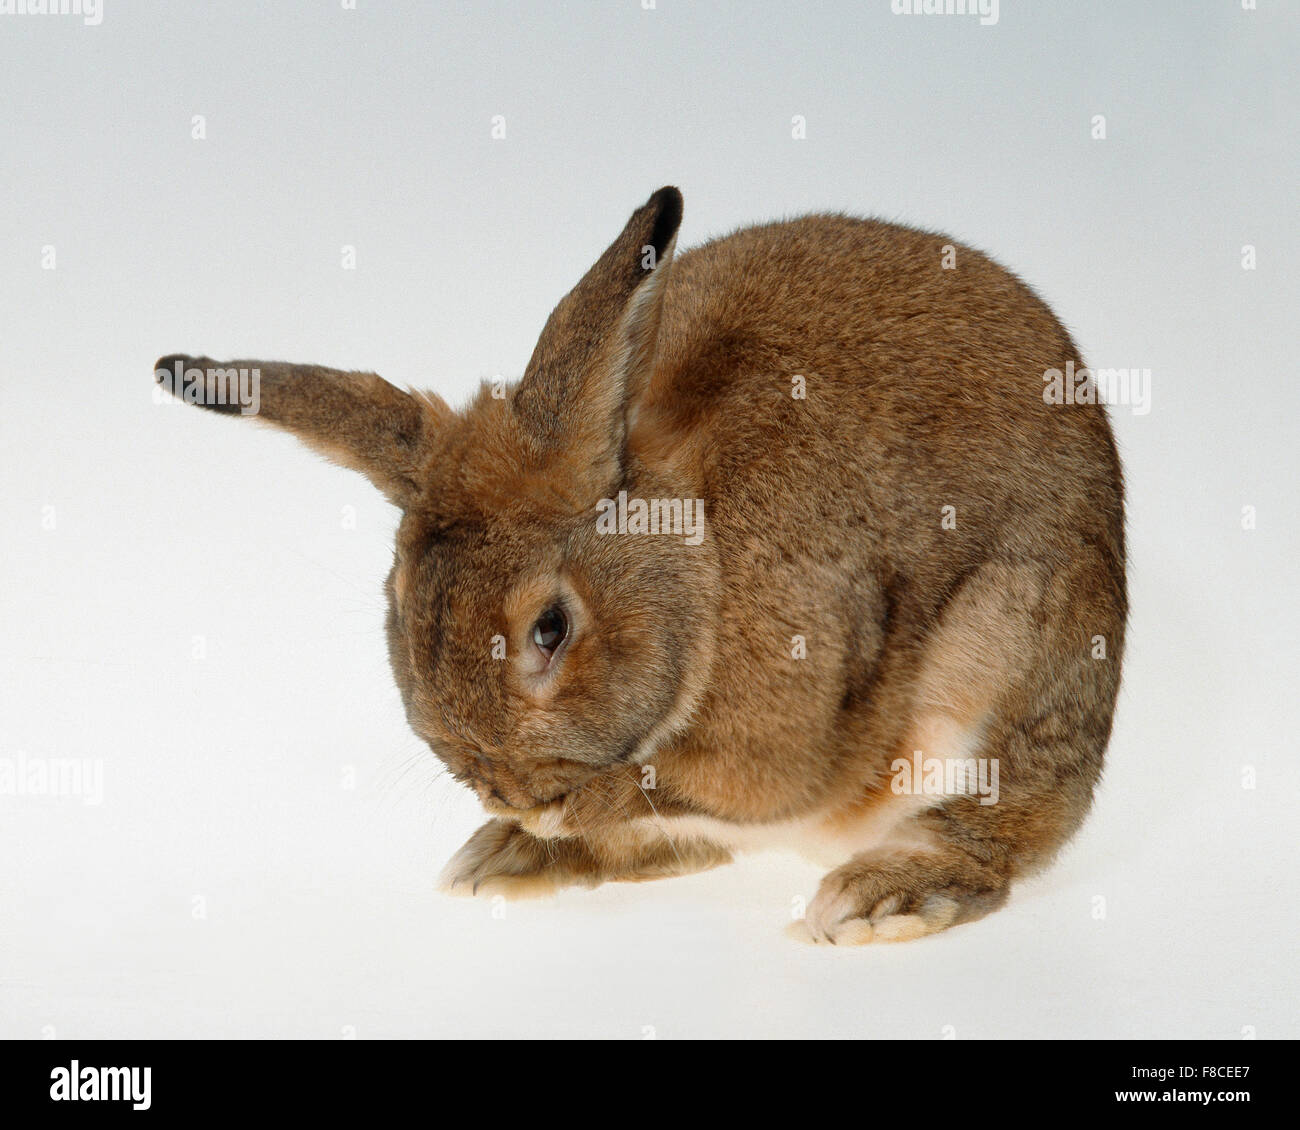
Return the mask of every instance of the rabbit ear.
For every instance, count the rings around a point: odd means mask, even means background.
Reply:
[[[683,208],[681,193],[674,187],[663,187],[631,216],[624,230],[550,316],[512,401],[523,428],[551,459],[561,459],[566,470],[578,476],[577,485],[588,490],[602,491],[620,476],[629,407],[647,382],[654,355],[664,291]]]
[[[222,362],[171,354],[156,361],[155,380],[181,399],[224,414],[252,416],[291,432],[308,446],[340,464],[363,473],[398,506],[409,506],[420,493],[420,469],[427,460],[432,436],[453,413],[433,394],[404,392],[372,373],[340,371],[316,366],[247,360]]]

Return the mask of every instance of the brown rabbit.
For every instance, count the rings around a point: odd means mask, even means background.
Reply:
[[[240,368],[258,380],[259,416],[368,477],[403,511],[387,587],[390,656],[411,725],[458,778],[471,784],[492,817],[448,864],[444,885],[459,892],[544,893],[566,885],[657,878],[715,866],[745,847],[794,845],[832,866],[797,930],[816,942],[912,939],[985,914],[1004,902],[1013,879],[1046,864],[1086,816],[1112,726],[1126,614],[1122,477],[1106,413],[1098,404],[1049,404],[1044,374],[1082,363],[1067,332],[1025,284],[978,252],[895,225],[826,214],[745,229],[673,258],[683,200],[671,186],[656,192],[550,316],[521,381],[506,390],[486,388],[460,413],[428,393],[403,392],[375,375],[269,362],[162,358],[155,377],[197,404],[239,413],[223,387]]]

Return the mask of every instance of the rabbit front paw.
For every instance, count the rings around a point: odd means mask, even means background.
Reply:
[[[439,888],[446,893],[470,897],[502,894],[509,898],[544,897],[573,881],[552,850],[548,851],[547,844],[512,821],[493,819],[479,828],[448,862],[439,880]]]

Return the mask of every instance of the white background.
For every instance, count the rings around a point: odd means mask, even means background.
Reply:
[[[0,795],[0,1036],[528,1036],[1221,1037],[1297,1035],[1296,600],[1297,19],[1282,3],[1002,3],[999,21],[892,15],[887,0],[805,4],[608,2],[426,5],[329,0],[200,6],[107,0],[100,27],[66,16],[0,16],[0,617],[0,758],[92,758],[103,762],[104,799]],[[681,248],[745,223],[825,208],[872,214],[950,232],[1018,270],[1054,306],[1094,365],[1152,369],[1151,413],[1113,413],[1130,489],[1132,629],[1117,727],[1093,819],[1056,866],[991,918],[909,946],[805,949],[783,936],[797,898],[814,894],[819,871],[795,859],[761,855],[701,876],[494,907],[435,894],[435,873],[481,817],[406,728],[384,657],[381,590],[397,515],[361,480],[268,431],[152,399],[151,361],[170,350],[366,367],[462,401],[481,378],[519,375],[547,312],[652,190],[671,182],[686,194]],[[1241,269],[1244,244],[1257,247],[1258,269]]]

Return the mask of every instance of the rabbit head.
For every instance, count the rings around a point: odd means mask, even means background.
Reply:
[[[454,411],[433,394],[400,390],[375,375],[277,363],[169,356],[157,362],[155,378],[198,405],[233,414],[239,409],[220,394],[230,372],[246,370],[259,376],[257,418],[290,431],[317,451],[366,475],[403,511],[387,591],[390,659],[411,725],[457,777],[472,784],[489,810],[525,810],[557,800],[604,771],[638,760],[687,720],[711,662],[709,619],[716,590],[716,557],[708,538],[607,536],[598,522],[601,505],[624,489],[680,498],[669,471],[651,465],[628,444],[637,398],[648,383],[683,200],[676,188],[663,188],[634,213],[621,234],[551,314],[520,382],[507,390],[484,387],[466,410]]]

